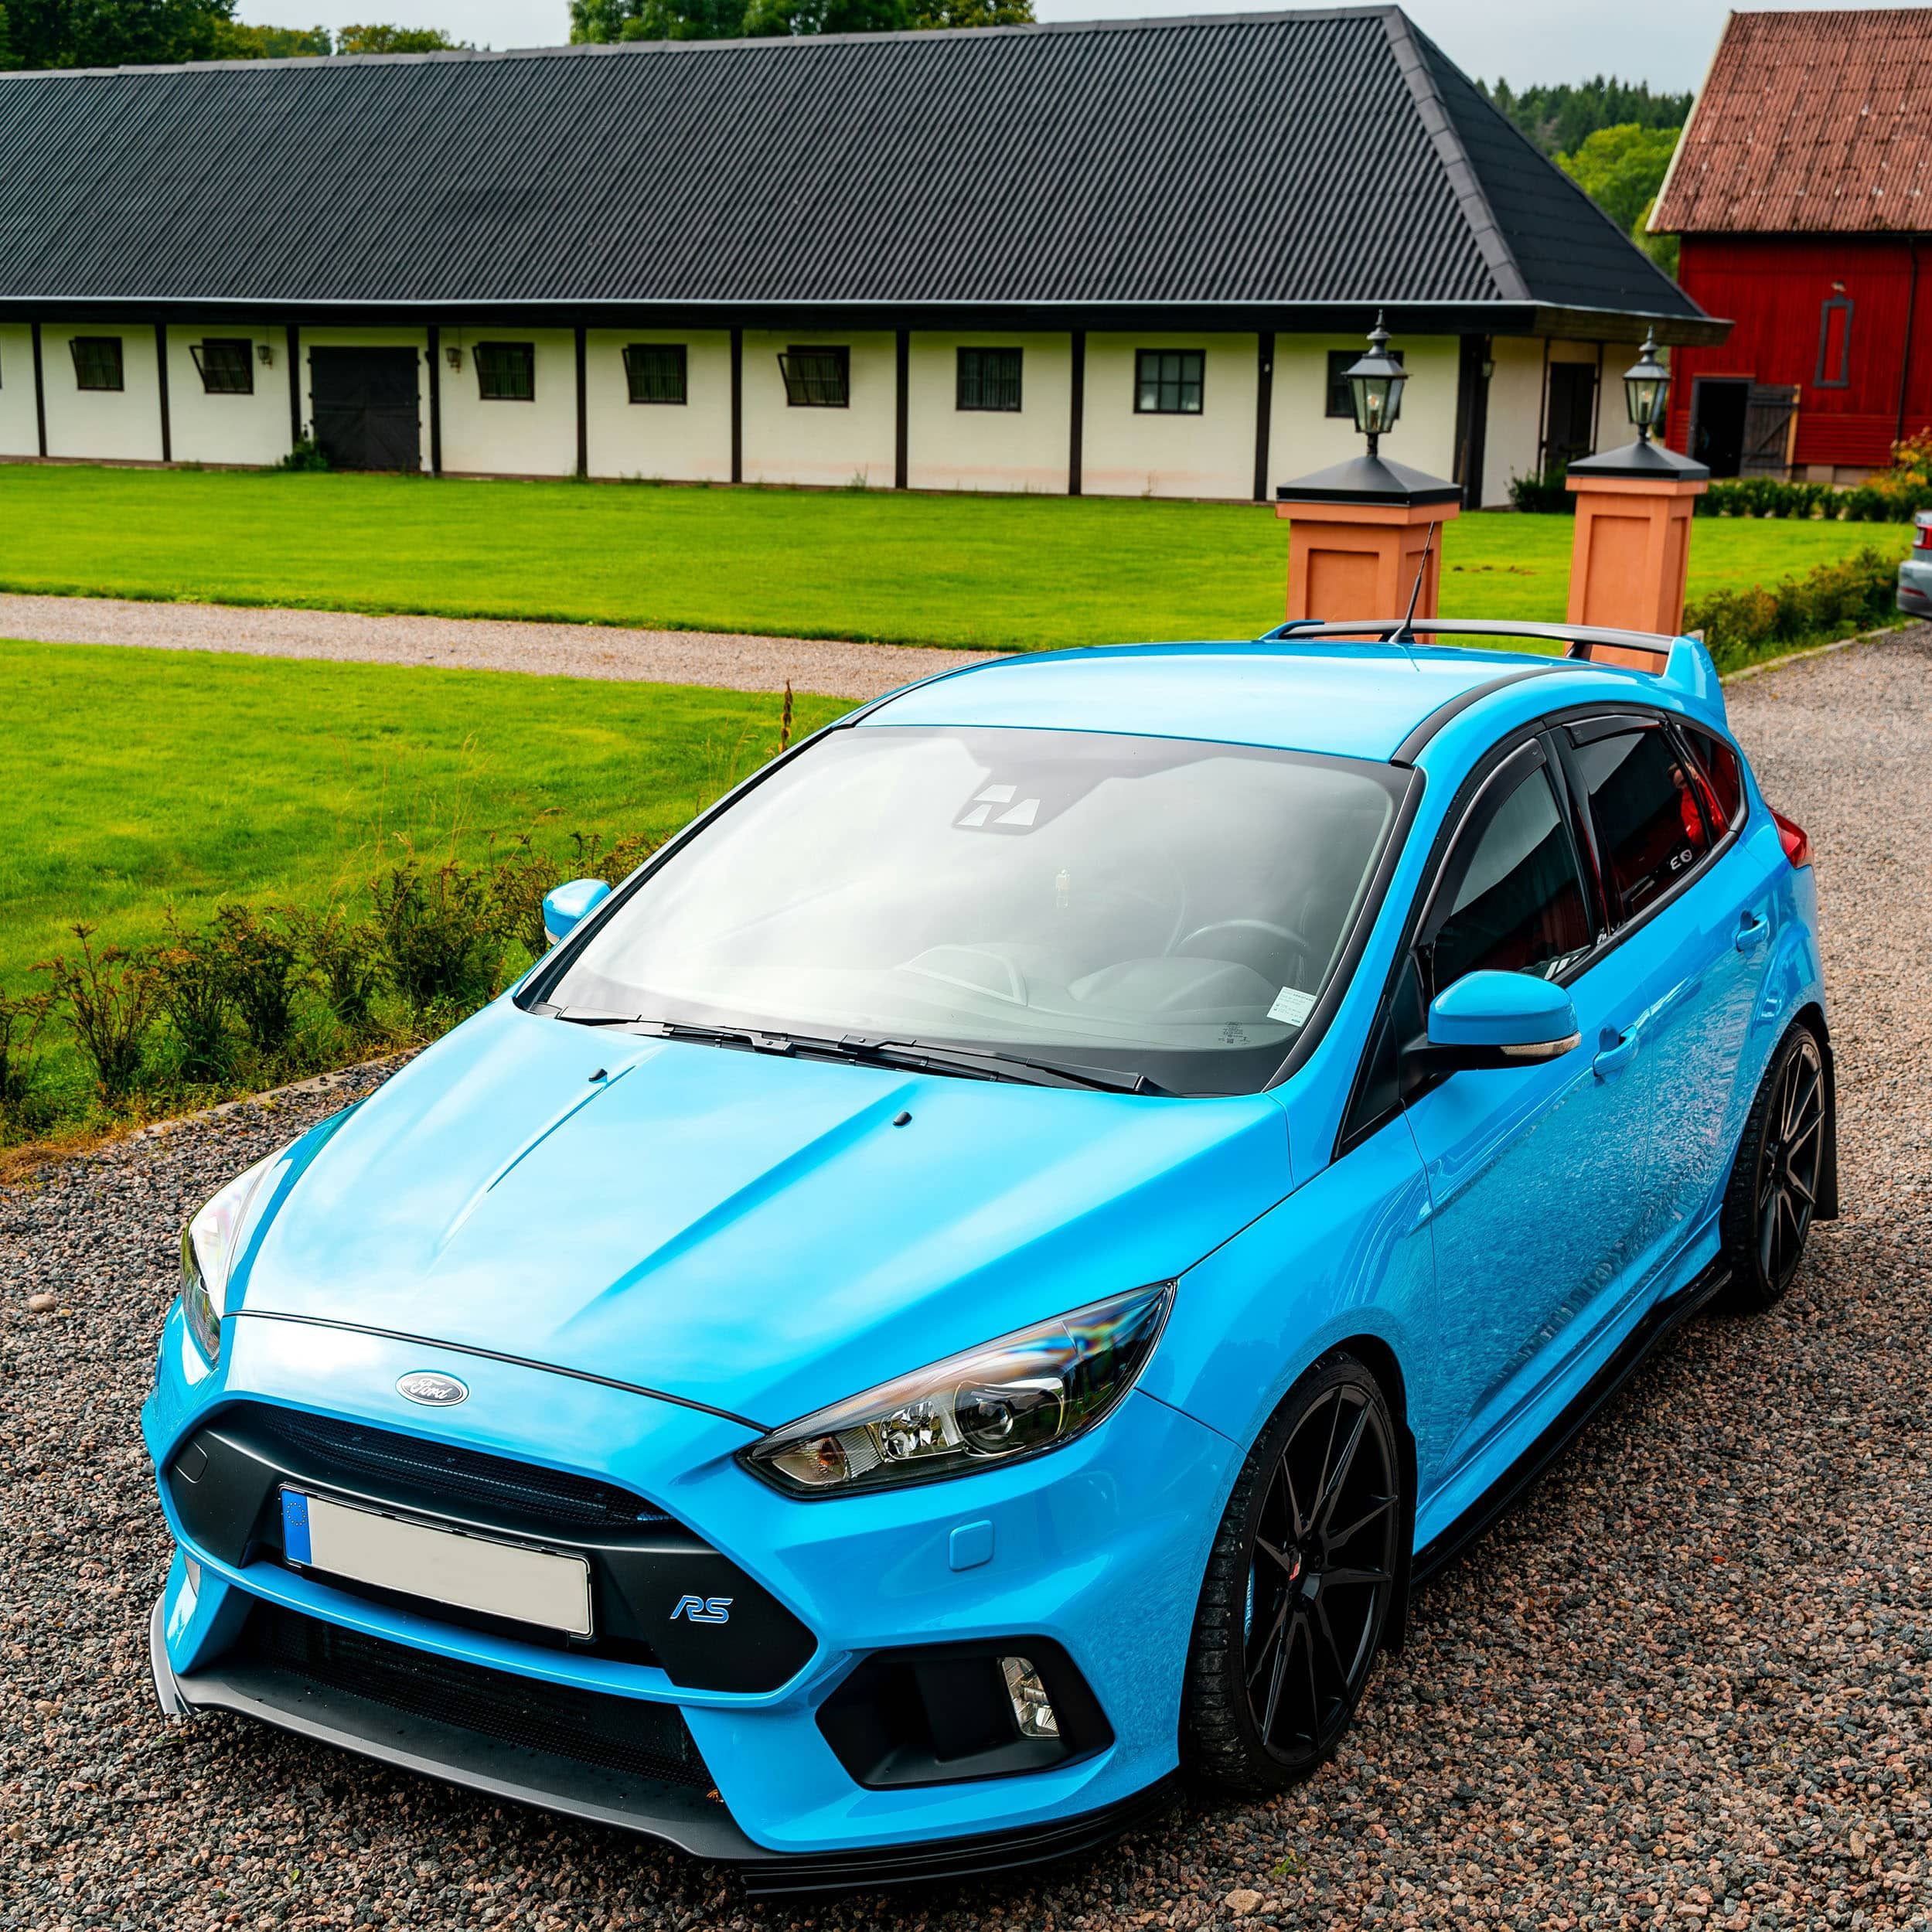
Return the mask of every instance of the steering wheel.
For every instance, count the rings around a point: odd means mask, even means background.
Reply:
[[[1298,932],[1276,922],[1254,918],[1239,918],[1213,922],[1195,929],[1178,941],[1170,949],[1174,953],[1184,952],[1198,941],[1216,932],[1239,931],[1260,932],[1293,946],[1304,963],[1314,957],[1314,950],[1309,942]]]

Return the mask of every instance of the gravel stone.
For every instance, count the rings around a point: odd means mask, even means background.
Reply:
[[[729,1878],[630,1837],[492,1802],[220,1715],[179,1722],[159,1716],[147,1682],[144,1625],[168,1552],[137,1426],[184,1216],[221,1181],[380,1076],[373,1070],[115,1144],[0,1191],[0,1266],[14,1290],[0,1316],[0,1441],[6,1588],[0,1596],[0,1928],[633,1927],[682,1932],[876,1927],[1090,1932],[1232,1925],[1284,1927],[1885,1927],[1931,1924],[1932,1475],[1925,1344],[1932,1307],[1932,899],[1925,884],[1932,818],[1932,629],[1899,639],[1792,666],[1735,689],[1732,714],[1770,798],[1809,829],[1818,857],[1838,1066],[1845,1218],[1818,1231],[1788,1299],[1768,1317],[1705,1316],[1676,1334],[1526,1501],[1418,1596],[1408,1649],[1379,1663],[1360,1722],[1331,1766],[1286,1797],[1255,1804],[1198,1799],[1072,1868],[900,1894],[751,1906]],[[27,1317],[27,1293],[55,1293],[58,1313]]]
[[[778,693],[789,680],[796,691],[868,700],[918,679],[976,663],[1003,653],[732,634],[655,631],[579,624],[359,614],[321,610],[209,605],[61,596],[0,595],[0,636],[67,643],[90,643],[518,672],[587,678],[703,685],[748,692]]]

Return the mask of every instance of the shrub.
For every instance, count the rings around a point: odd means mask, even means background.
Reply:
[[[1869,547],[1851,558],[1819,566],[1804,575],[1739,591],[1719,591],[1687,605],[1683,621],[1685,629],[1701,631],[1720,671],[1734,670],[1777,649],[1836,639],[1883,623],[1895,616],[1896,566]]]
[[[375,935],[366,923],[356,921],[339,905],[321,914],[292,910],[287,915],[296,935],[303,958],[315,980],[330,1014],[352,1038],[359,1038],[370,1030],[373,1000],[383,974],[383,961]]]
[[[180,1072],[190,1081],[214,1082],[224,1077],[231,1062],[230,975],[215,932],[183,932],[172,907],[165,913],[171,940],[153,954],[151,963],[156,1003],[173,1030],[180,1049]]]
[[[1566,468],[1559,466],[1547,472],[1511,478],[1508,487],[1511,506],[1520,513],[1548,514],[1574,514],[1574,499],[1566,486]]]
[[[54,1000],[52,993],[43,993],[12,997],[0,992],[0,1117],[16,1120],[22,1118],[40,1070],[35,1045]]]
[[[496,989],[503,947],[491,874],[450,860],[426,874],[413,857],[388,868],[370,881],[377,945],[388,981],[419,1021],[448,1010],[458,1014],[488,999]]]
[[[90,944],[95,927],[78,922],[70,929],[80,948],[80,959],[71,963],[63,954],[37,966],[51,975],[53,997],[66,1003],[69,1022],[83,1053],[94,1067],[101,1099],[116,1106],[134,1093],[145,1061],[148,1039],[154,1015],[156,987],[152,967],[145,959],[115,946],[105,946],[97,954]]]
[[[285,472],[326,472],[333,468],[328,456],[311,434],[305,434],[294,443],[289,452],[279,460],[275,468]]]
[[[511,854],[496,867],[490,884],[499,931],[504,937],[521,944],[533,961],[541,957],[550,943],[543,924],[543,901],[548,892],[566,877],[562,865],[536,846],[528,833],[519,839]]]
[[[283,1048],[293,1027],[295,998],[302,980],[302,960],[295,935],[285,921],[274,924],[250,908],[229,905],[218,909],[214,935],[229,994],[252,1044],[264,1055],[276,1055]]]

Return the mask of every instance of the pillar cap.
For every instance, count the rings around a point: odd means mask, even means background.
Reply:
[[[1277,488],[1278,501],[1409,507],[1453,503],[1460,506],[1463,495],[1461,486],[1380,458],[1362,455]]]
[[[1708,466],[1654,441],[1634,441],[1623,447],[1572,462],[1567,467],[1569,479],[1583,478],[1586,484],[1592,479],[1627,479],[1685,483],[1707,482],[1711,475]]]

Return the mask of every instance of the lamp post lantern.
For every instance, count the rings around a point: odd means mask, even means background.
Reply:
[[[1345,371],[1356,428],[1367,439],[1369,457],[1378,456],[1380,437],[1392,428],[1399,415],[1402,393],[1409,377],[1401,362],[1388,353],[1389,332],[1378,312],[1375,328],[1369,332],[1369,349]]]
[[[1626,371],[1624,377],[1628,416],[1636,429],[1639,444],[1649,445],[1653,434],[1665,421],[1670,379],[1668,369],[1658,361],[1654,330],[1647,332],[1637,363]]]

